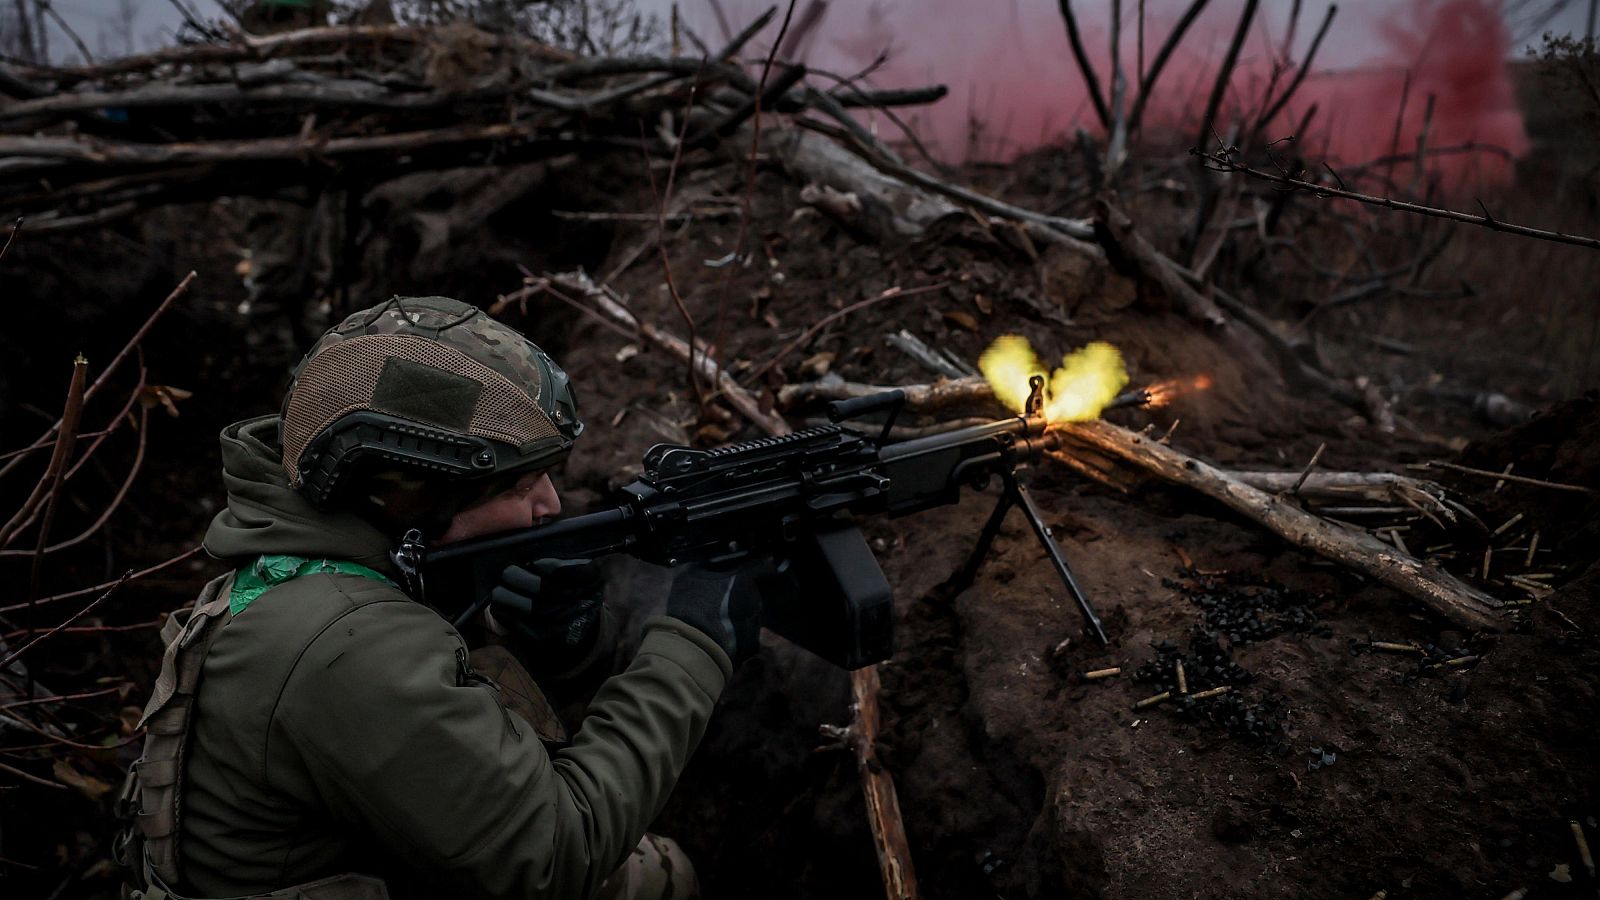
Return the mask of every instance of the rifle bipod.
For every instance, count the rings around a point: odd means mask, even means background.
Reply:
[[[957,593],[972,585],[979,568],[987,555],[1006,515],[1014,505],[1021,509],[1067,590],[1076,602],[1086,621],[1089,630],[1104,644],[1109,644],[1109,639],[1095,610],[1076,581],[1060,548],[1053,538],[1051,530],[1044,521],[1027,488],[1018,481],[1014,473],[1006,473],[1004,477],[1004,490],[980,535],[977,544],[958,575],[954,585]]]

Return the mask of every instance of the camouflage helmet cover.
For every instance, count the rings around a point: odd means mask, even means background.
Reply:
[[[551,466],[563,459],[583,429],[567,375],[532,341],[469,304],[443,297],[397,297],[351,316],[322,336],[296,368],[282,411],[283,464],[291,485],[322,506],[352,470],[378,465],[403,468],[450,479],[477,478]]]

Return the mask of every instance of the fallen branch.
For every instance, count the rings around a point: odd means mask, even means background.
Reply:
[[[689,344],[673,334],[635,317],[612,289],[594,283],[588,275],[580,270],[572,273],[554,274],[545,276],[553,283],[581,295],[603,313],[624,324],[633,327],[641,338],[665,350],[686,364],[692,362],[699,376],[714,385],[729,405],[751,422],[769,433],[784,434],[792,430],[781,418],[762,410],[759,402],[716,364],[703,346],[697,346],[691,355]]]
[[[1097,236],[1108,257],[1114,261],[1120,258],[1133,266],[1145,277],[1158,284],[1171,303],[1189,319],[1213,327],[1224,326],[1228,320],[1216,304],[1185,283],[1173,262],[1159,252],[1136,229],[1130,217],[1112,202],[1113,198],[1108,195],[1097,200],[1097,213],[1104,232],[1097,230]]]
[[[1310,501],[1346,505],[1385,504],[1397,501],[1437,517],[1435,521],[1455,519],[1455,513],[1440,500],[1446,492],[1443,487],[1435,483],[1386,472],[1320,472],[1310,473],[1267,471],[1233,471],[1231,475],[1247,485],[1272,494],[1291,494]],[[1305,480],[1296,487],[1296,483],[1302,476]]]
[[[854,752],[887,897],[891,900],[916,900],[918,889],[908,842],[899,808],[894,782],[880,762],[876,752],[876,741],[880,728],[880,683],[876,666],[868,666],[851,672],[853,701],[851,723],[845,728],[823,726],[821,732]]]
[[[1311,182],[1285,174],[1278,174],[1259,170],[1233,160],[1229,149],[1208,153],[1196,147],[1189,152],[1211,163],[1216,171],[1240,173],[1291,190],[1308,192],[1320,198],[1340,198],[1380,207],[1484,227],[1498,232],[1600,250],[1600,239],[1519,225],[1497,220],[1485,210],[1482,216],[1361,193],[1325,184]]]
[[[1498,600],[1366,534],[1337,526],[1182,452],[1103,421],[1061,425],[1057,429],[1069,454],[1074,446],[1086,446],[1167,481],[1190,487],[1220,502],[1289,541],[1399,590],[1454,624],[1476,630],[1498,630],[1501,626],[1493,611],[1501,605]]]
[[[1420,464],[1420,468],[1442,468],[1466,474],[1557,490],[1595,495],[1600,495],[1600,491],[1582,486],[1555,482],[1511,474],[1507,472],[1493,472],[1443,461],[1432,461]]]

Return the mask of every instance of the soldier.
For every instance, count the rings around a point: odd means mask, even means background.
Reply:
[[[212,522],[204,547],[237,570],[208,584],[189,614],[168,622],[162,669],[143,719],[149,735],[119,803],[136,822],[119,843],[119,858],[139,871],[140,898],[253,897],[359,900],[388,897],[679,898],[697,895],[693,870],[674,843],[645,833],[686,763],[736,662],[753,652],[759,599],[744,572],[687,568],[673,581],[665,615],[650,619],[632,664],[600,686],[578,731],[569,738],[519,655],[540,678],[559,681],[605,670],[613,640],[598,573],[588,561],[544,560],[506,570],[494,591],[486,630],[501,642],[472,651],[448,621],[407,594],[389,554],[398,536],[414,527],[441,544],[539,523],[562,506],[549,474],[584,430],[566,374],[530,340],[465,303],[432,297],[397,298],[351,316],[324,335],[297,367],[281,415],[244,420],[221,433],[228,506]]]

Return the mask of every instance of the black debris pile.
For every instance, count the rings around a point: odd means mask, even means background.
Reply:
[[[1412,686],[1425,677],[1441,677],[1464,671],[1475,667],[1482,653],[1487,651],[1488,645],[1480,639],[1460,636],[1452,632],[1441,637],[1439,641],[1414,640],[1410,641],[1360,640],[1351,637],[1348,643],[1350,655],[1354,657],[1369,654],[1392,657],[1402,663],[1402,668],[1391,675],[1390,679],[1395,685]],[[1457,703],[1465,697],[1465,687],[1452,690],[1447,698]]]
[[[1165,586],[1185,596],[1201,610],[1207,628],[1226,637],[1231,646],[1262,641],[1283,634],[1331,636],[1331,629],[1321,624],[1315,608],[1325,600],[1325,596],[1292,589],[1266,578],[1239,573],[1202,574],[1190,573],[1192,577],[1182,580],[1164,579]]]
[[[1174,642],[1163,640],[1152,645],[1156,656],[1135,670],[1135,681],[1172,694],[1170,705],[1184,718],[1224,730],[1231,736],[1250,745],[1262,747],[1280,756],[1290,752],[1285,737],[1288,710],[1281,698],[1271,694],[1257,699],[1247,698],[1237,689],[1254,682],[1255,676],[1235,661],[1230,648],[1224,646],[1217,631],[1196,624],[1189,634],[1187,651],[1181,650]],[[1213,693],[1219,688],[1228,689],[1222,693]]]
[[[1166,640],[1153,643],[1156,657],[1140,666],[1135,675],[1135,681],[1152,685],[1159,691],[1171,691],[1174,695],[1197,692],[1223,686],[1241,686],[1249,683],[1254,676],[1233,660],[1231,652],[1221,645],[1218,633],[1197,625],[1190,632],[1187,652],[1181,651],[1176,643]],[[1180,662],[1184,673],[1184,684],[1179,684],[1177,672]]]

